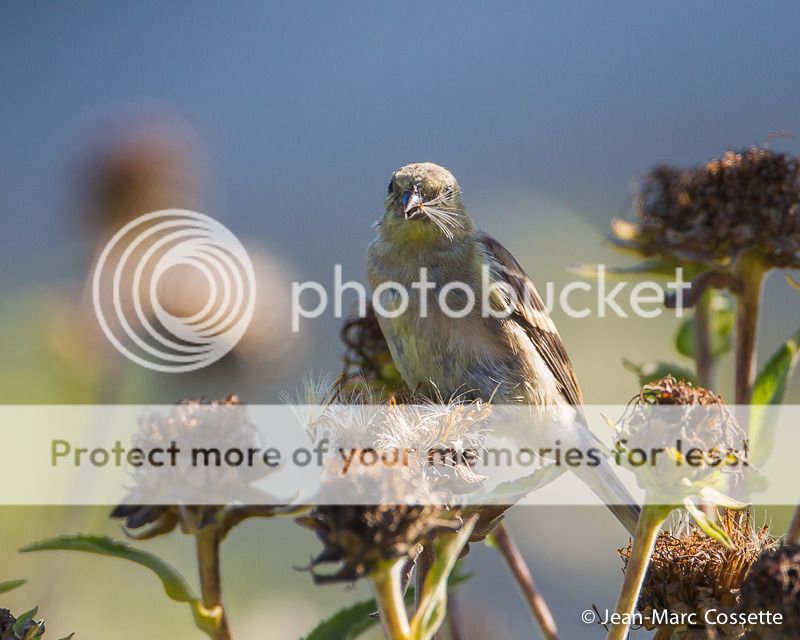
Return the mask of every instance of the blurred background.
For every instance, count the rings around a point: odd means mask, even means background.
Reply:
[[[628,264],[604,239],[611,215],[631,215],[635,180],[657,163],[698,164],[729,149],[764,143],[774,132],[789,132],[769,143],[776,149],[800,154],[800,72],[795,45],[800,9],[795,3],[502,3],[306,3],[4,3],[0,15],[0,403],[152,403],[238,392],[244,402],[276,402],[307,373],[338,372],[341,366],[340,321],[331,314],[303,323],[299,336],[289,332],[288,295],[291,280],[316,280],[332,288],[334,264],[342,264],[345,279],[365,281],[364,257],[392,170],[410,161],[435,161],[455,172],[475,221],[507,245],[538,283],[571,281],[570,266],[585,263]],[[243,241],[255,263],[260,299],[252,329],[229,358],[193,374],[158,374],[127,362],[110,347],[97,327],[86,288],[92,263],[110,235],[135,216],[167,206],[197,209],[221,221]],[[104,509],[0,508],[0,580],[25,577],[30,584],[4,598],[0,605],[21,611],[38,602],[55,638],[74,630],[79,638],[200,637],[183,606],[165,600],[150,574],[105,559],[59,555],[20,558],[14,550],[32,539],[81,530],[121,535]],[[287,520],[245,523],[225,545],[225,576],[234,628],[241,638],[298,638],[341,604],[363,598],[366,588],[312,588],[308,574],[294,570],[319,549],[314,538]],[[518,509],[509,518],[566,638],[603,637],[602,629],[583,627],[578,613],[594,604],[612,606],[622,569],[615,552],[627,539],[603,509]],[[622,357],[638,362],[672,358],[676,317],[573,320],[554,313],[589,403],[624,403],[637,391],[637,379],[622,367]],[[463,590],[462,605],[474,625],[471,638],[532,637],[528,615],[507,574],[488,549],[474,547],[466,566],[477,575]],[[767,282],[759,351],[762,360],[798,327],[800,297],[777,272]],[[192,550],[175,534],[146,545],[191,572]],[[719,374],[719,392],[731,397],[731,362],[726,359]],[[797,377],[787,400],[800,402]]]

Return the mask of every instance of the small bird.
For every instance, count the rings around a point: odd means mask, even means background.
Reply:
[[[564,345],[534,284],[511,253],[491,236],[477,229],[465,208],[460,187],[450,171],[431,162],[405,165],[393,173],[385,202],[385,213],[377,225],[377,238],[370,244],[367,256],[368,279],[379,304],[378,320],[397,368],[410,389],[434,397],[468,396],[505,404],[523,404],[557,408],[563,425],[559,435],[568,444],[605,449],[586,426],[579,384]],[[639,509],[606,460],[597,467],[579,466],[574,469],[631,533],[635,530]],[[487,313],[481,303],[488,281],[488,304],[494,313]],[[400,284],[407,294],[407,303],[397,291]],[[474,303],[468,313],[470,298],[467,288],[472,290]],[[427,287],[419,286],[422,279],[432,283]],[[445,304],[436,303],[441,295]]]

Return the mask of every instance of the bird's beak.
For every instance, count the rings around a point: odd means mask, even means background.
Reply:
[[[421,189],[417,185],[413,185],[411,189],[408,190],[403,194],[402,201],[404,209],[404,215],[407,220],[413,218],[424,202]]]

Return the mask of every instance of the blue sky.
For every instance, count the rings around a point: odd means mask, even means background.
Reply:
[[[343,224],[364,241],[381,204],[383,184],[393,168],[411,160],[433,159],[454,169],[468,194],[496,185],[526,185],[549,193],[602,224],[609,215],[626,207],[629,179],[659,161],[698,162],[725,149],[763,141],[771,130],[800,131],[800,71],[796,47],[800,8],[796,3],[581,2],[503,3],[490,9],[483,3],[166,3],[5,3],[0,11],[0,78],[5,89],[0,100],[0,208],[17,226],[0,261],[6,273],[38,249],[52,262],[70,254],[70,222],[65,210],[72,167],[98,123],[115,113],[157,106],[172,110],[198,130],[212,169],[209,207],[236,230],[253,232],[295,259],[305,241],[326,241],[319,251],[336,253],[353,235],[340,233]],[[298,238],[299,223],[308,235]]]
[[[0,210],[7,227],[0,240],[0,291],[15,290],[23,283],[80,279],[86,270],[85,232],[75,217],[75,167],[111,118],[133,113],[169,111],[195,129],[208,170],[206,210],[248,241],[262,244],[289,262],[299,277],[329,280],[333,263],[343,262],[346,277],[363,277],[363,257],[391,170],[410,161],[431,160],[448,166],[458,177],[476,221],[511,247],[529,269],[543,265],[558,273],[585,259],[583,247],[600,246],[610,216],[631,210],[631,180],[658,162],[699,163],[726,150],[765,141],[771,131],[788,130],[800,135],[800,66],[796,47],[800,4],[788,2],[604,2],[498,3],[350,2],[234,3],[146,2],[4,3],[0,9]],[[778,341],[796,324],[797,306],[783,307],[787,292],[776,289],[769,300],[785,312],[769,326]],[[563,210],[589,223],[579,238]],[[779,140],[775,147],[798,153],[797,140]],[[522,194],[536,193],[531,219]],[[502,194],[515,193],[510,217]]]

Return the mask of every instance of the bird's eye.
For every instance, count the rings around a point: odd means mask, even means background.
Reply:
[[[394,189],[394,181],[393,179],[389,181],[387,195],[391,195]]]
[[[453,192],[453,187],[450,185],[446,185],[443,189],[443,194],[446,195],[451,195]]]

